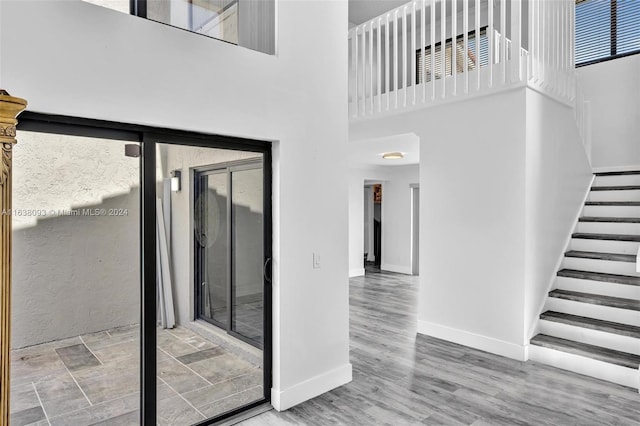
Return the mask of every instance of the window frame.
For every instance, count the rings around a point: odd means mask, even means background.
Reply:
[[[600,58],[578,63],[577,61],[575,64],[575,68],[579,68],[608,61],[622,58],[633,55],[640,54],[640,48],[633,51],[621,53],[617,53],[618,17],[618,0],[609,0],[610,2],[609,27],[610,55]],[[574,7],[578,7],[579,4],[590,0],[576,0]],[[574,48],[574,59],[576,55],[575,46]],[[575,36],[575,22],[574,24],[574,38]]]

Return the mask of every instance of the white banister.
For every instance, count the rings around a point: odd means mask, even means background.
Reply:
[[[576,105],[574,54],[575,38],[574,34],[575,0],[414,0],[359,25],[349,30],[349,84],[350,114],[353,119],[368,117],[439,103],[455,97],[478,96],[515,85],[527,85],[569,105]]]
[[[446,29],[446,1],[440,1],[441,8],[440,22],[441,32],[440,44],[441,48],[441,54],[440,58],[441,62],[441,97],[445,99],[446,93]]]
[[[416,3],[414,2],[412,3],[411,24],[411,82],[413,97],[412,101],[412,105],[416,104],[416,46],[416,39],[417,35],[416,30]]]
[[[430,74],[430,83],[432,91],[431,98],[432,101],[435,101],[436,94],[435,89],[436,89],[435,76],[435,57],[436,21],[435,0],[431,0],[430,5],[430,27],[431,31],[430,40],[431,44],[430,49],[430,66],[429,70]],[[427,58],[423,58],[424,61]]]
[[[452,2],[451,22],[452,30],[452,34],[457,34],[457,4],[456,0],[451,0]],[[458,64],[457,63],[457,41],[453,41],[452,44],[452,66],[451,64],[452,73],[456,72]],[[452,87],[453,95],[456,96],[457,94],[457,80],[455,77],[452,82]]]
[[[481,9],[480,0],[475,0],[475,57],[475,63],[474,68],[477,72],[476,71],[477,81],[477,85],[476,89],[480,91],[481,85],[480,59],[481,57],[480,49],[481,45],[480,25],[480,19]]]
[[[425,54],[426,46],[426,0],[421,0],[421,29],[420,33],[421,33],[422,67],[422,73],[421,77],[422,87],[422,101],[426,103],[426,58]]]

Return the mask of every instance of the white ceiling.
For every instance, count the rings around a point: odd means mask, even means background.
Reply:
[[[357,25],[376,17],[390,10],[400,6],[408,2],[410,0],[349,0],[349,22]]]
[[[372,139],[357,141],[351,141],[348,143],[349,149],[349,162],[351,166],[369,166],[373,165],[380,166],[399,166],[419,163],[419,139],[414,133],[410,133],[377,139]],[[387,160],[382,158],[382,154],[386,152],[399,152],[405,153],[403,160]]]

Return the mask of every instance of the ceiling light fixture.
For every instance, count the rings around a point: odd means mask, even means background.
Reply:
[[[382,156],[383,159],[403,159],[404,155],[402,152],[386,152],[388,153],[383,153]]]

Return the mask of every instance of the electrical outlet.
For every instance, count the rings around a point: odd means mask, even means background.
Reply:
[[[319,269],[320,267],[320,255],[317,253],[313,253],[313,268],[315,269]]]

